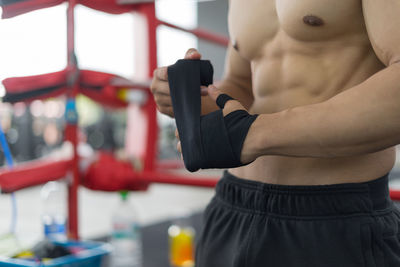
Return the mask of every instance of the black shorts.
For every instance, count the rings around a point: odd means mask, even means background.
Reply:
[[[216,187],[216,195],[205,210],[205,225],[199,240],[196,252],[196,267],[400,267],[400,212],[389,198],[388,175],[366,183],[309,186],[292,186],[274,185],[240,179],[226,172]]]

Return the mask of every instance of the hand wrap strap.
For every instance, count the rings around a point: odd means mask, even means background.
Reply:
[[[250,115],[246,110],[237,110],[223,116],[222,110],[218,110],[206,115],[201,116],[201,104],[200,85],[207,86],[212,83],[213,69],[210,61],[198,60],[178,60],[176,63],[168,68],[168,75],[170,90],[174,113],[182,148],[182,152],[185,165],[188,170],[193,172],[199,169],[216,168],[229,168],[243,166],[240,160],[241,150],[249,129],[251,125],[257,117],[257,115]],[[230,96],[223,94],[217,98],[217,104],[223,108],[226,102],[233,99]]]
[[[223,109],[227,101],[231,100],[235,100],[233,98],[226,94],[221,94],[217,97],[216,102],[217,106],[218,105],[220,109]]]

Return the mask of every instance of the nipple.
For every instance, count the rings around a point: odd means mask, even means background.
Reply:
[[[237,51],[239,51],[239,49],[238,44],[236,40],[235,39],[232,43],[232,47]]]
[[[322,26],[324,23],[324,21],[320,18],[316,16],[312,15],[307,15],[303,17],[303,22],[308,25],[313,26]]]

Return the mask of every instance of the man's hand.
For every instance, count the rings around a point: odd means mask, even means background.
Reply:
[[[242,147],[240,159],[241,163],[246,164],[254,161],[257,157],[255,150],[252,145],[254,142],[251,141],[254,134],[254,128],[252,124],[246,137]],[[239,110],[243,110],[247,112],[247,111],[239,101],[232,99],[234,100],[228,100],[225,104],[224,108],[222,110],[224,117],[232,112]],[[215,85],[211,85],[202,89],[203,94],[208,94],[212,100],[216,102],[219,95],[222,94],[221,90],[214,86]],[[182,159],[181,141],[180,143],[178,131],[176,129],[175,135],[178,139],[177,148],[180,153]]]
[[[172,104],[170,93],[170,90],[168,82],[167,66],[165,66],[155,69],[153,75],[153,79],[150,88],[154,96],[155,101],[157,105],[157,109],[162,113],[174,118]],[[184,59],[200,59],[201,55],[196,49],[192,48],[186,52]]]

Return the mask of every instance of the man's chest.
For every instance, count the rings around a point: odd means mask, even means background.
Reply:
[[[277,36],[283,35],[297,42],[303,43],[332,41],[339,40],[344,36],[348,36],[361,33],[365,35],[365,30],[361,0],[253,0],[231,0],[229,11],[229,27],[231,42],[244,57],[251,60],[260,55]]]

